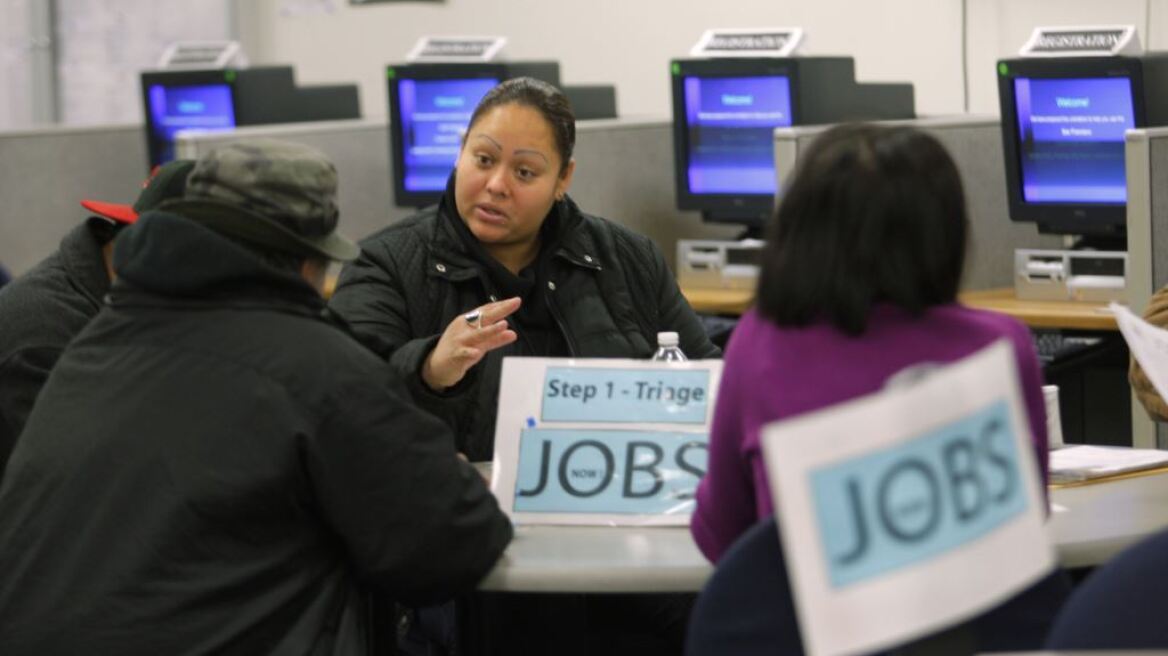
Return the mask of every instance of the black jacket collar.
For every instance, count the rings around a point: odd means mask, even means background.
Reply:
[[[111,290],[111,304],[196,305],[283,309],[317,315],[324,309],[324,303],[318,292],[298,275],[271,267],[241,246],[197,223],[171,213],[156,211],[144,214],[135,225],[125,230],[116,242],[113,261],[118,278]]]
[[[455,177],[453,172],[448,180],[446,192],[436,208],[437,219],[434,223],[434,231],[430,240],[431,256],[428,264],[429,273],[454,280],[467,279],[477,276],[482,267],[481,256],[490,257],[480,245],[482,256],[473,253],[465,238],[458,233],[460,228],[473,238],[457,213],[453,192]],[[602,260],[592,236],[584,225],[583,214],[573,200],[565,194],[564,199],[555,203],[550,211],[556,218],[552,225],[553,234],[545,236],[543,248],[551,248],[553,256],[583,268],[598,270],[602,267]]]

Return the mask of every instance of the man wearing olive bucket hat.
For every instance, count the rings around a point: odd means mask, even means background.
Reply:
[[[474,468],[457,457],[449,428],[416,408],[383,362],[326,319],[319,291],[327,262],[355,258],[359,249],[337,233],[336,172],[331,162],[312,148],[277,142],[249,142],[218,147],[196,162],[183,198],[146,213],[118,239],[113,261],[117,276],[106,305],[64,353],[42,392],[9,463],[0,491],[0,638],[6,656],[53,653],[183,654],[230,653],[368,654],[368,589],[409,604],[432,604],[472,589],[503,551],[512,529]]]

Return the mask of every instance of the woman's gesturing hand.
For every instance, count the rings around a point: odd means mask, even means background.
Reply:
[[[427,358],[422,368],[421,375],[427,386],[436,391],[441,391],[458,383],[470,368],[479,362],[487,352],[513,342],[517,339],[517,333],[509,327],[505,319],[520,307],[522,301],[518,296],[478,307],[452,320]]]

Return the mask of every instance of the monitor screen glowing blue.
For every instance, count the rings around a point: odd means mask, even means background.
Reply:
[[[1123,77],[1060,79],[1020,78],[1014,80],[1016,114],[1018,122],[1020,166],[1024,201],[1028,203],[1074,203],[1125,204],[1126,198],[1124,131],[1136,127],[1130,78]]]
[[[790,82],[787,76],[764,76],[756,77],[684,77],[685,120],[688,137],[688,165],[687,176],[690,192],[694,194],[745,194],[774,195],[777,190],[773,153],[773,129],[792,125]]]
[[[404,171],[402,179],[406,190],[412,192],[431,192],[444,190],[451,171],[457,160],[462,138],[475,108],[483,96],[500,81],[493,78],[451,80],[419,80],[403,79],[398,82],[399,114],[394,120],[399,121],[403,144]]]
[[[152,132],[154,164],[160,164],[174,159],[174,136],[178,131],[188,129],[215,130],[227,130],[236,127],[231,87],[227,84],[192,85],[186,86],[168,86],[155,84],[148,88],[149,109]]]

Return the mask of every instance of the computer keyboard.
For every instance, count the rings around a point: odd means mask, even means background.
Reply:
[[[1100,336],[1077,334],[1059,330],[1033,330],[1032,335],[1033,342],[1040,362],[1045,365],[1055,361],[1075,354],[1098,344],[1103,340]]]

